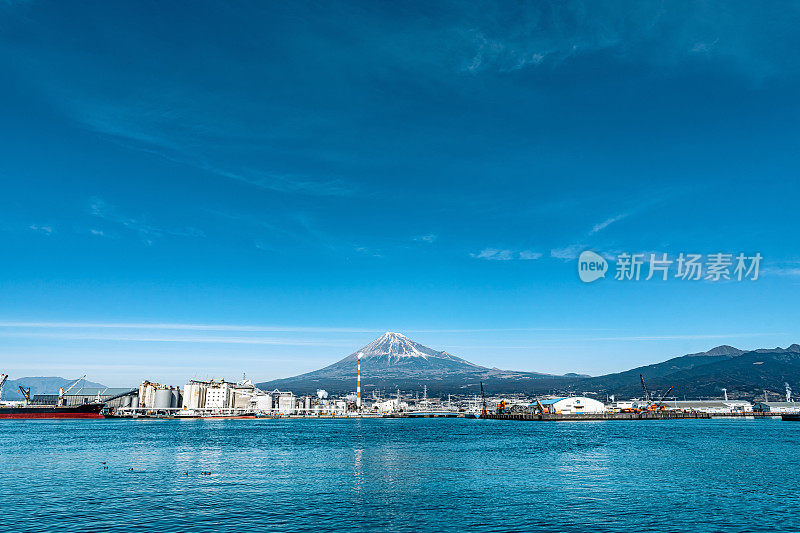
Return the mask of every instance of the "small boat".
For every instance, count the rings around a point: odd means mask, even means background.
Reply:
[[[781,417],[783,421],[796,421],[800,422],[800,413],[792,413],[790,414],[782,414]]]

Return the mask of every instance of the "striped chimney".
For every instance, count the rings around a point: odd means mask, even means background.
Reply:
[[[357,390],[357,396],[356,403],[359,410],[361,409],[361,390],[360,377],[361,373],[360,369],[362,353],[360,351],[358,354],[358,367]]]

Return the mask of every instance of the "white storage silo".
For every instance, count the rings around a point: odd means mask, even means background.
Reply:
[[[173,396],[171,389],[162,388],[160,389],[156,389],[153,402],[152,409],[168,409],[172,406]]]

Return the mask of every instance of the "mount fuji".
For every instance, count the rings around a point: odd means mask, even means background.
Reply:
[[[430,393],[453,393],[472,394],[479,391],[481,381],[494,392],[535,388],[534,381],[546,382],[551,379],[563,380],[564,376],[504,370],[480,366],[453,355],[445,351],[437,351],[418,343],[399,333],[388,332],[362,348],[333,364],[321,369],[293,377],[275,380],[258,384],[260,388],[290,390],[298,394],[312,393],[319,388],[334,393],[354,392],[356,383],[358,354],[361,352],[362,388],[368,390],[377,388],[391,391],[398,389],[406,391],[419,390],[426,386]]]

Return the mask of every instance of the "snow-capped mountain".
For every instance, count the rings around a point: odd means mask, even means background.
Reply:
[[[357,371],[357,355],[361,352],[362,386],[366,388],[400,389],[404,390],[419,389],[426,384],[429,391],[444,391],[461,392],[479,389],[481,381],[498,380],[522,380],[543,379],[551,376],[544,374],[501,370],[477,365],[444,351],[438,351],[418,343],[399,333],[387,332],[382,336],[337,362],[322,369],[297,376],[259,384],[263,388],[289,389],[297,393],[308,393],[320,388],[333,392],[344,392],[354,390]]]
[[[478,366],[444,351],[436,351],[418,343],[399,333],[387,332],[382,336],[340,361],[342,363],[355,360],[360,352],[362,356],[362,365],[368,361],[374,366],[392,366],[414,364],[421,364],[425,366],[420,360],[429,361],[432,367],[442,361],[454,362],[473,367]]]
[[[625,371],[594,377],[577,374],[554,375],[504,370],[480,366],[443,351],[434,350],[397,333],[388,332],[357,351],[325,368],[297,376],[258,384],[263,389],[291,390],[297,394],[314,393],[318,388],[334,393],[346,393],[355,391],[358,353],[362,354],[362,389],[366,395],[373,389],[419,391],[426,385],[430,395],[477,394],[483,382],[488,395],[521,392],[529,394],[554,393],[564,394],[579,393],[613,394],[626,399],[640,394],[640,374],[646,379],[648,386],[656,390],[666,390],[673,385],[676,392],[694,397],[719,395],[722,385],[732,397],[755,398],[766,389],[781,395],[787,382],[793,385],[800,375],[800,345],[794,344],[788,347],[745,351],[726,345],[716,347],[706,352],[696,353]]]

